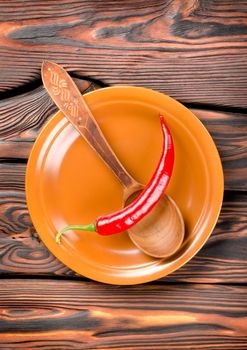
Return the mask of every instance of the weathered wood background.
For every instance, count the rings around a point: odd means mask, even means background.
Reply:
[[[140,0],[74,1],[11,1],[0,1],[0,279],[0,348],[9,349],[53,348],[114,349],[247,349],[247,340],[247,151],[247,0],[152,0],[145,2]],[[225,178],[225,197],[219,221],[211,237],[201,251],[181,269],[157,282],[135,287],[114,287],[93,283],[77,275],[59,262],[43,245],[32,225],[25,202],[24,179],[26,164],[31,148],[40,129],[56,109],[41,85],[40,72],[41,62],[45,59],[52,59],[69,70],[82,92],[102,86],[127,84],[148,87],[165,93],[181,101],[195,113],[209,130],[219,150],[223,165]]]
[[[44,291],[42,281],[32,280],[28,284],[22,280],[4,280],[3,288],[0,292],[1,302],[4,308],[4,313],[0,321],[1,331],[1,345],[7,349],[17,349],[22,346],[26,349],[40,348],[45,349],[105,349],[168,349],[218,349],[223,350],[246,349],[246,342],[247,326],[246,311],[247,295],[241,286],[232,286],[205,284],[193,284],[193,288],[188,284],[150,284],[143,286],[122,287],[112,286],[105,287],[99,284],[88,282],[83,284],[78,282],[46,280]],[[18,284],[18,294],[10,293],[15,289]]]

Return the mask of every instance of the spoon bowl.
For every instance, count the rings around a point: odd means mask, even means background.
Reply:
[[[184,221],[181,213],[177,205],[171,197],[165,195],[153,209],[139,222],[128,230],[129,237],[138,248],[147,254],[157,258],[162,258],[170,256],[174,254],[182,244],[184,237]]]
[[[137,182],[126,170],[122,165],[106,140],[80,92],[70,76],[62,67],[52,62],[46,61],[43,63],[41,73],[44,86],[51,97],[58,107],[99,156],[111,170],[123,187],[123,197],[125,205],[139,191],[144,189],[144,185]],[[184,222],[181,213],[173,200],[169,197],[165,195],[163,197],[149,213],[137,224],[128,231],[130,237],[137,247],[150,256],[162,258],[167,257],[175,253],[180,247],[184,238]]]

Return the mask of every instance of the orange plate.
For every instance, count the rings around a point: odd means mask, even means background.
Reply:
[[[151,281],[165,276],[180,267],[193,257],[206,241],[214,228],[221,208],[223,195],[223,175],[221,163],[215,144],[203,125],[188,109],[170,97],[148,89],[136,87],[109,87],[86,94],[85,98],[104,134],[126,169],[141,183],[147,183],[153,172],[159,158],[162,141],[159,119],[159,112],[164,115],[174,138],[175,152],[175,162],[173,174],[167,192],[178,204],[184,217],[186,228],[186,237],[181,249],[173,256],[168,259],[156,259],[147,256],[136,248],[125,233],[104,237],[96,233],[70,232],[64,235],[60,247],[55,243],[54,238],[57,231],[66,225],[77,224],[87,224],[100,215],[112,212],[120,208],[122,204],[122,188],[110,171],[62,114],[58,112],[44,127],[35,143],[28,162],[26,177],[26,188],[28,207],[33,223],[43,242],[54,255],[66,265],[76,272],[94,280],[114,284],[135,284]]]

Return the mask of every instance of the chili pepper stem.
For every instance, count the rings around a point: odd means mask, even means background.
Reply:
[[[92,224],[84,225],[75,225],[67,226],[60,230],[56,235],[55,240],[57,244],[60,244],[61,242],[61,237],[64,232],[71,230],[80,230],[84,231],[97,232],[95,223],[90,223]]]

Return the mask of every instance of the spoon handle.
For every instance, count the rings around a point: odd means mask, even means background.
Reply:
[[[43,61],[41,72],[44,86],[54,102],[89,144],[112,171],[126,190],[135,189],[135,188],[139,189],[140,185],[132,177],[123,167],[112,149],[106,140],[97,123],[87,105],[83,97],[72,79],[69,75],[61,66],[49,61]]]

